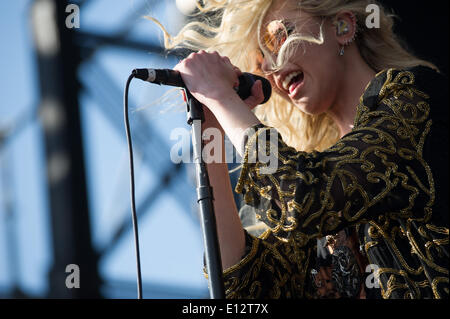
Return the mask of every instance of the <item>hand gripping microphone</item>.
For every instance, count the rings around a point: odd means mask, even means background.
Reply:
[[[134,69],[133,73],[135,77],[148,82],[162,85],[166,85],[180,87],[185,87],[184,83],[181,76],[179,72],[174,70],[168,69]],[[263,77],[249,73],[243,73],[239,78],[239,86],[237,90],[237,93],[243,101],[251,95],[251,89],[254,84],[257,80],[261,80],[264,97],[262,104],[267,102],[271,95],[272,89],[269,81]]]
[[[126,82],[124,94],[124,113],[126,133],[129,151],[130,161],[131,206],[136,256],[138,299],[143,299],[140,257],[138,226],[135,199],[135,191],[133,155],[131,133],[128,111],[128,93],[130,84],[133,78],[137,78],[152,83],[180,87],[185,88],[185,85],[179,72],[171,69],[134,69]],[[270,83],[266,78],[249,73],[243,73],[239,78],[239,86],[236,91],[240,98],[244,100],[251,96],[251,89],[257,80],[261,80],[264,97],[264,101],[261,103],[266,103],[270,98],[272,90]],[[210,281],[214,297],[224,298],[223,285],[220,278],[219,271],[215,275],[211,272],[210,277],[216,279]],[[220,258],[216,256],[219,261],[215,267],[212,263],[210,269],[223,269],[220,265]],[[207,203],[202,199],[202,208],[206,207]],[[211,262],[215,258],[206,258]],[[199,174],[203,179],[206,174]]]

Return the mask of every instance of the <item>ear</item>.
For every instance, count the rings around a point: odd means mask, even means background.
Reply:
[[[357,23],[355,15],[350,11],[340,11],[336,16],[333,23],[335,27],[336,33],[336,39],[340,46],[348,45],[354,41],[357,29]]]

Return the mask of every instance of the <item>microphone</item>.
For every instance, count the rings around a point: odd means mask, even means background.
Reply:
[[[135,77],[144,81],[161,85],[166,85],[180,87],[186,87],[179,72],[171,69],[134,69],[132,73],[133,73]],[[239,78],[239,86],[237,90],[237,93],[243,101],[251,95],[251,89],[253,85],[257,80],[261,80],[264,97],[262,104],[266,103],[269,99],[272,92],[272,88],[269,81],[263,77],[250,73],[243,73]]]

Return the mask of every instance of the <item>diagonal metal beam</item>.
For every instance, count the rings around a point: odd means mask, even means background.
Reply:
[[[136,24],[138,18],[142,17],[147,8],[153,7],[153,8],[161,4],[162,1],[150,0],[148,1],[144,1],[140,6],[135,9],[124,18],[120,30],[111,35],[99,34],[78,30],[75,37],[76,44],[80,47],[84,49],[83,59],[86,60],[90,59],[95,52],[105,46],[115,46],[142,51],[164,54],[164,50],[158,45],[152,44],[150,43],[127,39],[128,36]]]
[[[169,150],[166,144],[161,142],[161,140],[156,133],[151,130],[151,126],[141,117],[137,117],[132,131],[137,133],[132,137],[137,141],[136,146],[139,146],[145,158],[143,162],[154,172],[159,172],[162,167],[167,167],[166,172],[161,177],[162,185],[159,185],[145,196],[145,200],[139,205],[138,209],[139,219],[149,212],[149,208],[155,203],[158,196],[164,189],[165,184],[168,188],[178,175],[183,171],[181,165],[171,164],[167,165],[167,159],[160,154],[167,154]],[[123,129],[121,106],[118,98],[114,96],[117,91],[114,84],[104,70],[99,65],[95,64],[89,68],[90,72],[84,77],[86,81],[85,87],[92,96],[97,99],[105,117],[109,120],[118,131],[122,133]],[[184,179],[178,179],[180,182],[173,190],[175,198],[183,208],[187,206],[186,204],[191,202],[191,199],[185,195],[192,193],[192,186],[187,183]],[[131,230],[128,211],[123,221],[114,233],[111,243],[102,249],[102,253],[106,253],[110,251],[125,233]],[[184,209],[196,226],[199,226],[197,216]],[[102,78],[101,82],[96,78]],[[156,153],[151,150],[159,150]],[[146,135],[145,131],[150,131]]]
[[[3,125],[0,129],[0,149],[9,143],[34,121],[38,119],[38,107],[34,105],[28,109],[20,114],[17,118],[13,120],[8,123],[3,123]]]
[[[188,49],[181,48],[167,51],[158,44],[153,43],[149,41],[144,41],[129,39],[119,39],[112,35],[101,34],[92,32],[78,31],[75,34],[74,40],[77,46],[81,49],[83,60],[86,61],[101,47],[110,46],[146,53],[146,54],[151,53],[159,55],[163,57],[167,57],[171,56],[181,58],[187,57],[193,51]]]
[[[113,35],[109,35],[90,32],[81,31],[77,31],[74,37],[75,44],[83,49],[89,48],[88,54],[84,54],[83,57],[84,61],[86,61],[87,56],[91,55],[98,49],[102,46],[113,46],[141,51],[145,51],[154,53],[163,54],[164,51],[161,46],[144,41],[117,38]]]
[[[81,75],[84,89],[100,103],[98,105],[102,111],[105,119],[109,120],[115,129],[119,132],[120,136],[124,136],[123,118],[121,100],[121,91],[111,79],[108,73],[99,64],[89,64],[89,67],[83,68],[86,72]],[[133,118],[132,135],[136,145],[136,150],[139,150],[148,160],[144,163],[154,172],[160,172],[162,167],[167,167],[168,162],[167,157],[163,154],[169,154],[170,150],[169,147],[163,140],[158,133],[144,116],[137,116]],[[174,168],[175,164],[170,162],[169,167]],[[185,181],[181,186],[189,186]]]
[[[179,174],[181,169],[181,165],[179,164],[175,166],[175,170],[171,169],[167,170],[162,178],[161,183],[156,186],[146,195],[144,200],[139,205],[137,209],[137,215],[138,219],[142,220],[142,217],[149,212],[151,207],[155,204],[160,195],[164,192],[164,190],[170,186]],[[132,225],[129,218],[130,214],[126,214],[119,226],[116,229],[113,235],[107,245],[103,247],[99,253],[102,257],[111,252],[115,248],[118,243],[126,234],[132,230]]]

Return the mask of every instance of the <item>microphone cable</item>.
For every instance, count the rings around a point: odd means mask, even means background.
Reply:
[[[127,81],[125,86],[124,97],[124,117],[126,133],[127,140],[129,153],[130,165],[130,182],[131,198],[132,218],[134,234],[135,248],[136,257],[137,273],[137,285],[138,299],[143,299],[142,290],[141,264],[140,259],[139,241],[138,230],[138,223],[136,211],[135,198],[135,191],[134,168],[134,163],[132,146],[132,142],[129,119],[128,110],[128,93],[130,84],[132,80],[136,75],[136,72],[133,70]]]
[[[125,86],[124,95],[124,116],[126,133],[129,153],[130,165],[131,206],[132,210],[132,218],[134,234],[135,247],[137,271],[137,281],[138,299],[143,299],[142,288],[141,268],[139,242],[138,229],[138,223],[136,211],[135,198],[134,162],[133,157],[132,142],[128,111],[128,96],[130,83],[134,77],[152,83],[184,87],[181,77],[178,73],[171,70],[139,69],[134,69],[129,76]],[[257,80],[261,80],[264,94],[264,100],[261,104],[266,102],[271,96],[272,89],[269,81],[262,77],[249,73],[243,73],[243,75],[239,77],[240,84],[237,93],[243,100],[251,95],[251,88]],[[156,72],[155,74],[159,75],[158,81],[153,80],[149,81],[149,70]]]

